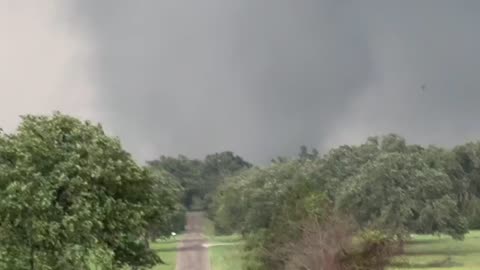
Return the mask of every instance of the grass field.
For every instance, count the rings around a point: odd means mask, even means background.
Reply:
[[[211,266],[211,270],[242,270],[243,246],[243,241],[240,235],[236,234],[232,235],[222,236],[215,235],[215,227],[213,222],[205,217],[204,224],[204,233],[208,238],[209,244],[210,246],[208,252]]]
[[[397,266],[389,268],[392,269],[431,270],[439,270],[443,269],[456,270],[480,270],[480,231],[473,231],[466,236],[464,241],[457,241],[445,236],[441,237],[426,235],[418,235],[406,246],[405,256],[396,259]],[[230,245],[223,245],[213,246],[209,248],[209,254],[212,267],[212,270],[242,270],[242,243],[241,238],[237,235],[230,236],[212,237],[212,244],[219,243],[227,243]]]
[[[214,222],[209,219],[206,217],[205,216],[204,221],[203,228],[204,234],[208,239],[210,241],[215,241],[216,235]]]
[[[404,267],[393,267],[390,269],[395,269],[438,270],[442,269],[459,270],[471,270],[480,269],[480,231],[473,231],[465,236],[465,241],[459,241],[453,240],[449,237],[445,236],[444,237],[420,235],[414,236],[413,240],[406,248],[406,255],[399,259],[399,263],[403,263]]]
[[[177,239],[159,240],[158,242],[152,243],[152,247],[166,264],[164,265],[158,265],[151,269],[153,270],[173,270],[175,269],[176,261],[176,250],[178,242],[180,237],[177,237]]]
[[[233,235],[229,236],[215,236],[210,238],[209,256],[212,270],[242,270],[242,265],[243,243],[241,236],[237,235]]]

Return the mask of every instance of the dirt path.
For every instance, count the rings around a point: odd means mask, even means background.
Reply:
[[[187,213],[187,231],[183,238],[183,239],[178,248],[176,270],[210,270],[210,264],[208,256],[208,249],[204,246],[208,243],[203,233],[203,213]]]

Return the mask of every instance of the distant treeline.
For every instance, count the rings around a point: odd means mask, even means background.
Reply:
[[[192,210],[206,210],[212,202],[212,196],[218,187],[225,179],[242,171],[253,167],[249,162],[229,151],[224,152],[211,154],[206,156],[203,160],[195,159],[190,159],[185,156],[181,155],[176,158],[172,157],[161,156],[159,159],[147,162],[151,170],[165,172],[171,175],[182,188],[183,191],[182,202],[185,207]]]

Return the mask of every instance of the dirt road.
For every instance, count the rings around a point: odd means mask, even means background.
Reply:
[[[208,249],[204,245],[208,242],[203,234],[203,213],[187,213],[187,224],[186,233],[184,236],[182,241],[179,246],[177,256],[176,270],[210,270],[210,264],[208,256]]]

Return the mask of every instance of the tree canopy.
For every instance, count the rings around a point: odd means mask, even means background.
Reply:
[[[339,146],[322,155],[316,150],[301,146],[297,158],[278,157],[269,166],[255,166],[229,151],[210,154],[201,159],[192,159],[181,155],[175,158],[163,156],[144,167],[137,164],[117,139],[107,136],[101,126],[55,112],[52,116],[25,116],[15,133],[0,132],[0,269],[39,270],[88,269],[92,264],[103,270],[120,268],[145,269],[162,261],[149,246],[149,241],[182,229],[186,208],[207,210],[214,220],[218,232],[227,233],[240,232],[246,239],[247,257],[252,258],[250,269],[282,269],[305,258],[297,249],[312,249],[311,237],[319,237],[342,245],[321,245],[322,252],[333,249],[340,253],[332,257],[348,261],[352,267],[372,268],[375,262],[384,263],[382,252],[370,257],[368,250],[406,239],[412,233],[449,235],[460,240],[469,228],[480,228],[480,143],[474,142],[457,146],[452,149],[411,144],[396,134],[368,138],[364,144]],[[363,249],[356,250],[347,248],[356,238]]]
[[[314,150],[311,155],[306,147],[301,147],[298,159],[275,159],[270,166],[250,169],[228,178],[217,190],[213,206],[216,225],[221,232],[241,232],[247,239],[246,250],[250,257],[249,262],[258,262],[248,269],[284,269],[290,262],[288,258],[298,256],[298,250],[288,250],[291,246],[307,248],[299,239],[309,239],[303,233],[314,224],[320,224],[314,228],[325,231],[311,233],[328,237],[327,227],[333,223],[342,228],[353,228],[349,224],[354,224],[356,230],[330,233],[354,233],[358,239],[364,239],[366,246],[389,243],[386,239],[407,239],[411,233],[428,234],[446,234],[461,240],[464,234],[478,223],[478,189],[480,148],[478,143],[470,143],[456,147],[452,150],[431,146],[409,145],[404,138],[394,134],[369,138],[362,145],[345,145],[334,148],[321,157]],[[338,258],[348,259],[361,258],[361,265],[370,265],[367,248],[364,253],[338,254]]]
[[[176,157],[178,158],[162,156],[159,159],[148,162],[151,170],[156,170],[168,172],[178,183],[184,189],[183,201],[183,205],[188,208],[198,208],[205,209],[211,202],[211,196],[215,191],[218,185],[220,185],[225,178],[243,170],[250,168],[252,165],[239,156],[230,151],[226,151],[207,155],[203,160],[195,159],[190,159],[182,155]],[[201,205],[195,205],[200,203]]]
[[[134,162],[130,155],[122,147],[118,139],[107,136],[101,126],[79,120],[56,112],[53,116],[25,116],[17,131],[12,134],[0,133],[0,269],[86,269],[92,264],[103,266],[103,270],[124,266],[141,267],[154,265],[160,260],[142,241],[150,218],[168,215],[175,206],[175,191],[171,191],[171,187]],[[153,200],[155,210],[151,210]]]

